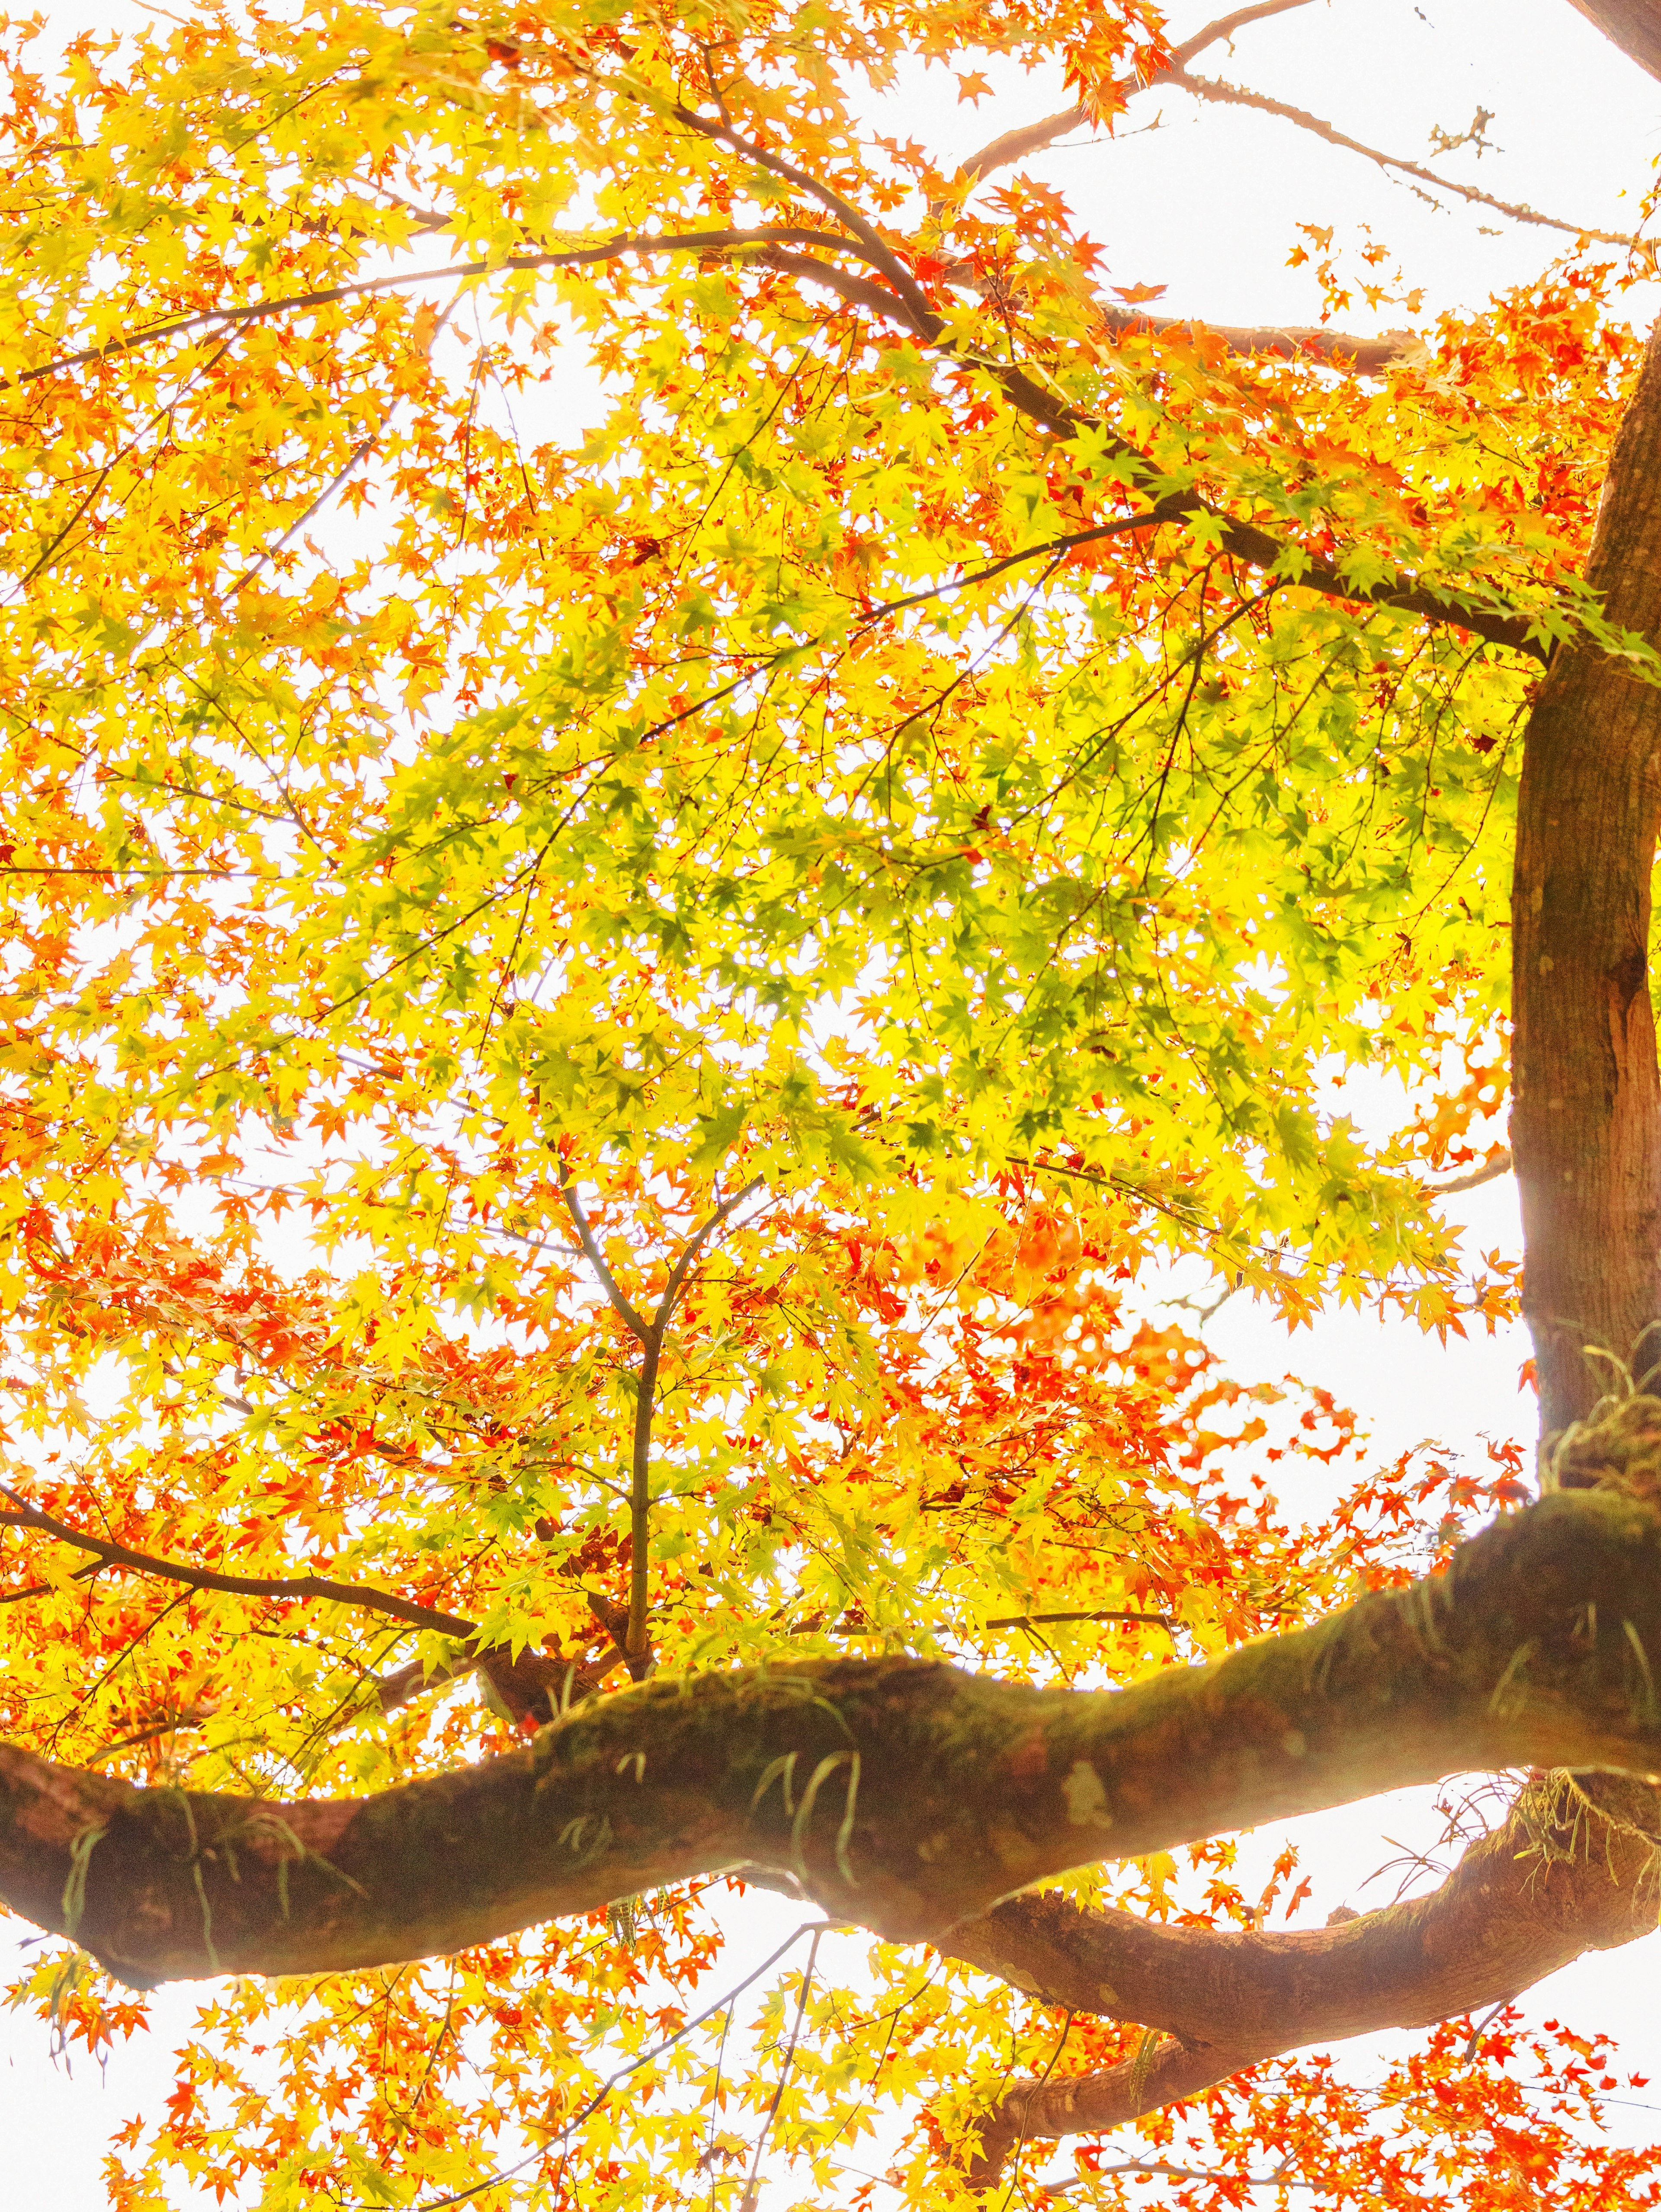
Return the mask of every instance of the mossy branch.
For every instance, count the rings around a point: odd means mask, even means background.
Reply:
[[[832,1662],[649,1683],[572,1711],[516,1753],[364,1798],[272,1804],[236,1796],[142,1789],[0,1748],[0,1898],[40,1925],[68,1932],[64,1899],[76,1899],[76,1940],[135,1985],[220,1971],[280,1974],[359,1967],[451,1950],[745,1861],[789,1869],[828,1909],[896,1940],[937,1939],[1015,1891],[1078,1863],[1143,1853],[1478,1766],[1600,1767],[1646,1776],[1661,1769],[1661,1733],[1634,1663],[1633,1644],[1661,1660],[1661,1522],[1642,1501],[1603,1492],[1561,1492],[1487,1530],[1430,1583],[1366,1597],[1317,1627],[1256,1643],[1204,1668],[1159,1674],[1119,1694],[1033,1690],[910,1659]],[[800,1776],[838,1777],[811,1802],[761,1786],[788,1760]],[[76,1843],[94,1826],[106,1831],[77,1881]],[[203,1944],[204,1904],[212,1912],[213,1959]],[[181,1849],[181,1799],[192,1819],[192,1848]]]

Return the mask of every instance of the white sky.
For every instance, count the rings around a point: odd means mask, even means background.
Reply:
[[[1317,0],[1315,5],[1238,33],[1233,55],[1214,49],[1193,65],[1311,110],[1358,138],[1545,212],[1617,231],[1630,220],[1661,146],[1661,87],[1627,62],[1562,0]],[[1121,140],[1056,149],[1030,166],[1068,191],[1108,252],[1110,283],[1166,284],[1161,310],[1249,324],[1314,322],[1321,305],[1311,272],[1286,266],[1301,222],[1335,225],[1340,242],[1368,226],[1435,307],[1471,306],[1538,270],[1556,248],[1552,236],[1479,210],[1433,208],[1361,158],[1321,144],[1277,119],[1160,91],[1137,100]],[[1243,1376],[1276,1375],[1288,1366],[1332,1389],[1360,1413],[1381,1462],[1426,1437],[1482,1455],[1485,1434],[1528,1436],[1532,1406],[1518,1395],[1518,1334],[1441,1346],[1369,1316],[1339,1316],[1294,1340],[1238,1301],[1211,1324],[1210,1339]],[[0,2021],[0,2130],[9,2201],[90,2212],[106,2202],[98,2173],[109,2134],[138,2110],[156,2108],[171,2083],[170,2033],[187,2025],[200,1992],[178,1987],[156,2000],[156,2033],[115,2052],[104,2074],[82,2058],[71,2072],[51,2062],[44,2031],[29,2020]],[[1527,2010],[1620,2037],[1620,2070],[1653,2073],[1658,2086],[1613,2111],[1618,2134],[1637,2142],[1661,2136],[1661,2031],[1649,1993],[1661,1966],[1659,1936],[1612,1954],[1595,1954],[1537,1986]],[[1360,1885],[1393,1850],[1379,1838],[1428,1832],[1425,1792],[1264,1831],[1242,1856],[1265,1868],[1286,1834],[1297,1837],[1317,1888],[1302,1919],[1317,1925],[1335,1902],[1372,1903]],[[910,81],[881,121],[954,155],[1065,103],[1059,85],[1028,87],[977,110],[958,106],[946,72]],[[1456,1201],[1477,1249],[1519,1249],[1514,1195],[1507,1182]],[[113,28],[143,19],[125,0],[49,9],[49,42],[86,26]],[[757,1898],[734,1954],[758,1958],[798,1917],[781,1902]],[[1490,152],[1434,155],[1430,132],[1463,133],[1479,105],[1492,111]],[[1396,2038],[1345,2047],[1347,2072],[1368,2079]],[[1172,0],[1172,27],[1184,36],[1225,7]],[[1360,332],[1407,319],[1389,310],[1344,319]]]

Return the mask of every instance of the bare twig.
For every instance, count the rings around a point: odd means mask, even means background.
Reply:
[[[958,173],[967,179],[980,179],[1043,147],[1091,119],[1084,105],[1077,104],[1030,125],[1005,134],[965,160]],[[1244,7],[1217,19],[1171,51],[1171,67],[1179,69],[1202,52],[1251,22],[1276,15],[1310,3],[1310,0],[1257,0],[1257,4]],[[1171,69],[1155,71],[1143,83],[1126,82],[1116,88],[1126,99],[1170,78]]]
[[[1480,1169],[1464,1176],[1445,1182],[1424,1186],[1428,1195],[1435,1197],[1454,1194],[1475,1189],[1511,1173],[1513,1166],[1512,1154],[1506,1149]]]
[[[1615,234],[1542,214],[1524,204],[1506,202],[1474,186],[1458,183],[1409,160],[1394,156],[1351,137],[1313,114],[1245,88],[1189,75],[1179,65],[1168,72],[1167,80],[1200,98],[1214,102],[1247,106],[1290,122],[1334,146],[1357,153],[1381,167],[1412,178],[1418,182],[1492,210],[1520,224],[1547,228],[1567,235],[1630,248],[1642,243],[1631,234]]]

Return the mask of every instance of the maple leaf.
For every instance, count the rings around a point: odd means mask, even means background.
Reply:
[[[117,2138],[109,2201],[453,2203],[512,2192],[624,2212],[747,2203],[776,2171],[823,2203],[865,2200],[844,2149],[879,2131],[901,2208],[1019,2196],[1066,2134],[1106,2188],[1139,2118],[1167,2194],[1279,2188],[1404,2211],[1577,2212],[1658,2196],[1658,2159],[1601,2139],[1608,2041],[1508,2007],[1532,1977],[1653,1925],[1656,1407],[1646,1389],[1660,1132],[1643,940],[1654,841],[1661,369],[1621,320],[1628,267],[1582,252],[1409,343],[1105,313],[1070,170],[1037,156],[1278,8],[1236,10],[1174,49],[1152,0],[772,11],[524,5],[482,21],[325,0],[307,14],[202,9],[45,64],[8,33],[2,386],[0,1291],[6,1334],[3,1899],[46,1931],[13,1987],[49,2034],[102,2053],[143,2014],[119,1978],[218,1978],[164,2095]],[[1450,1341],[1530,1316],[1552,1496],[1521,1441],[1378,1465],[1330,1389],[1227,1367],[1205,1328],[1232,1296],[1289,1325],[1372,1308]],[[1236,1881],[1236,1829],[1475,1765],[1530,1775],[1514,1796],[1451,1808],[1449,1881],[1406,1905],[1296,1925],[1323,1868]],[[876,118],[941,61],[970,105],[1060,76],[1072,107],[1009,113],[964,169]],[[1469,1252],[1445,1209],[1464,1176],[1510,1173],[1516,1143],[1529,1250]],[[1366,2099],[1313,2046],[1434,2014]],[[745,1885],[811,1894],[781,1952],[751,1972]],[[1348,297],[1335,224],[1303,226],[1329,318]],[[1362,240],[1363,297],[1419,310],[1382,246]],[[1218,193],[1194,206],[1214,258],[1228,243]]]

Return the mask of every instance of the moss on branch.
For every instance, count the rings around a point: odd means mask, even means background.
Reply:
[[[1142,1853],[1477,1766],[1528,1765],[1652,1773],[1661,1764],[1653,1672],[1661,1666],[1661,1521],[1639,1499],[1598,1492],[1555,1493],[1463,1546],[1445,1576],[1363,1599],[1312,1628],[1247,1645],[1212,1666],[1159,1674],[1116,1694],[1034,1690],[908,1658],[824,1662],[651,1682],[576,1710],[512,1755],[362,1798],[282,1803],[174,1790],[144,1790],[0,1749],[0,1897],[40,1924],[72,1934],[115,1972],[136,1984],[222,1971],[292,1973],[360,1966],[451,1950],[697,1874],[749,1862],[789,1869],[828,1908],[893,1939],[935,1938],[1013,1892],[1076,1863]]]

